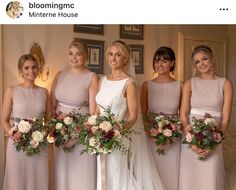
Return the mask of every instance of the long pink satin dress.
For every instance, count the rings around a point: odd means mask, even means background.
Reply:
[[[206,160],[202,161],[198,160],[198,155],[195,153],[184,144],[182,144],[181,158],[180,171],[180,176],[179,189],[182,190],[226,190],[225,175],[223,158],[222,151],[222,144],[218,145],[216,149]],[[223,87],[225,79],[223,78],[219,78],[215,80],[205,80],[197,78],[191,78],[191,88],[192,92],[191,99],[191,106],[190,117],[202,118],[206,112],[214,116],[218,123],[220,123],[221,117],[221,113],[224,100],[223,97]]]
[[[14,146],[11,138],[9,138],[7,147],[6,156],[6,165],[3,190],[48,190],[48,155],[46,152],[42,152],[39,154],[28,157],[22,152],[17,152]],[[26,88],[19,86],[13,86],[13,96],[12,117],[24,119],[31,118],[40,117],[44,116],[46,109],[46,96],[45,89],[40,87],[34,88]]]
[[[179,111],[181,85],[180,81],[176,81],[168,83],[159,83],[152,81],[148,81],[148,110],[157,113],[161,113],[169,115],[174,115],[178,114],[178,109]],[[165,149],[165,155],[160,155],[156,152],[157,148],[155,143],[149,138],[149,142],[156,165],[157,168],[162,181],[166,188],[166,190],[178,190],[179,172],[180,159],[181,145],[180,138],[176,138],[176,143]]]
[[[53,178],[53,182],[54,190],[96,190],[96,156],[87,154],[80,155],[80,153],[83,148],[82,146],[77,144],[73,150],[69,153],[65,153],[62,148],[54,147],[54,155]],[[58,102],[57,108],[57,112],[68,113],[74,111],[78,111],[82,113],[88,113],[89,111],[88,106],[83,106],[89,99],[89,94],[88,90],[90,85],[91,78],[96,73],[90,72],[79,74],[71,74],[66,71],[62,71],[58,79],[55,91],[55,95]]]

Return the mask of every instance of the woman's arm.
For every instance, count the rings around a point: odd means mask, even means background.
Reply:
[[[45,89],[46,99],[46,112],[45,117],[46,115],[46,119],[48,122],[51,116],[51,106],[49,94],[48,90],[45,88],[44,91]]]
[[[10,123],[10,118],[12,109],[13,101],[13,88],[11,87],[7,89],[5,93],[3,102],[2,117],[2,124],[4,129],[9,136],[11,138],[15,141],[19,140],[21,136],[21,133],[15,131],[15,134],[13,128],[11,128]]]
[[[128,117],[127,121],[128,123],[127,127],[129,128],[133,126],[137,119],[138,113],[138,102],[137,93],[137,89],[136,85],[134,81],[130,81],[132,82],[128,82],[125,93],[125,95],[127,99],[128,113]]]
[[[189,124],[189,115],[188,117],[190,108],[191,88],[191,81],[189,80],[185,82],[183,86],[181,101],[180,112],[180,118],[182,122],[185,132],[187,132],[188,128],[187,127]]]
[[[61,71],[57,73],[54,79],[51,87],[50,96],[50,101],[51,105],[50,107],[52,116],[55,116],[56,112],[57,104],[58,103],[56,98],[55,95],[55,91],[59,75],[60,75]]]
[[[6,133],[11,137],[10,131],[11,127],[9,121],[10,123],[10,117],[12,108],[13,100],[12,101],[13,97],[13,88],[11,87],[7,89],[4,96],[2,111],[2,125]]]
[[[95,113],[97,109],[96,107],[97,107],[95,98],[97,94],[99,86],[99,78],[95,73],[92,77],[89,88],[89,110],[90,114],[95,114]]]
[[[141,91],[140,100],[142,112],[143,114],[147,114],[148,108],[148,90],[147,81],[145,81],[142,86]]]
[[[223,89],[224,101],[222,109],[222,113],[220,126],[219,129],[224,133],[226,132],[229,126],[231,112],[232,110],[233,93],[233,88],[232,84],[229,80],[225,80]]]

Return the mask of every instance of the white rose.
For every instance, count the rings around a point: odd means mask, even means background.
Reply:
[[[89,117],[88,120],[88,124],[91,125],[96,125],[96,123],[97,115],[93,115]]]
[[[121,135],[119,131],[115,129],[114,131],[114,135],[117,139],[121,139]]]
[[[103,131],[107,132],[112,129],[111,123],[106,121],[104,121],[99,125],[99,129],[100,127]]]
[[[93,137],[89,139],[89,145],[93,147],[99,147],[100,145],[100,144],[96,138]]]
[[[54,136],[49,134],[47,137],[47,141],[50,143],[54,143],[55,142],[55,138],[53,137]]]
[[[37,148],[37,147],[39,144],[39,142],[33,139],[30,141],[30,145],[31,143],[32,147]]]
[[[189,143],[192,141],[193,137],[191,134],[192,133],[187,133],[186,137],[186,141]]]
[[[25,133],[29,132],[31,128],[31,124],[27,121],[23,120],[21,120],[18,126],[18,128],[21,133]]]
[[[172,136],[172,131],[169,129],[165,129],[164,131],[163,129],[163,134],[168,137]]]
[[[32,137],[35,141],[42,142],[44,137],[42,133],[41,132],[36,130],[36,132],[35,130],[32,134]]]
[[[73,122],[73,118],[72,118],[68,116],[63,119],[65,120],[63,120],[66,125],[71,125]]]
[[[214,118],[206,118],[204,121],[205,124],[207,125],[211,125],[213,127],[217,126],[217,124]]]
[[[92,133],[94,133],[98,130],[98,126],[92,126],[91,129]]]
[[[57,123],[55,127],[58,131],[59,130],[62,128],[63,124],[61,123]]]

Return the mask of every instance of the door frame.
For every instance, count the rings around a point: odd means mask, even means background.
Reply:
[[[226,70],[227,56],[226,52],[227,42],[226,38],[213,38],[208,36],[208,37],[203,36],[199,36],[187,35],[181,32],[178,32],[178,60],[177,58],[178,63],[177,72],[177,76],[178,80],[184,81],[185,80],[184,76],[185,66],[184,60],[185,48],[185,40],[192,40],[206,42],[213,42],[222,43],[223,45],[223,62],[220,64],[223,64],[221,69],[222,69],[221,73],[221,77],[226,77]]]

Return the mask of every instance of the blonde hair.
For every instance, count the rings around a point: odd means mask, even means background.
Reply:
[[[205,45],[198,45],[200,46],[196,46],[193,51],[191,57],[193,62],[194,58],[194,57],[197,53],[202,52],[208,55],[212,63],[212,66],[211,71],[214,75],[216,73],[215,68],[215,58],[212,50],[209,46]],[[198,76],[199,74],[199,73],[196,69],[195,67],[194,72],[194,76]]]
[[[70,43],[69,48],[70,49],[72,47],[76,47],[84,57],[86,63],[88,60],[88,49],[86,44],[80,40],[79,39],[75,39]]]
[[[121,52],[121,54],[127,58],[127,62],[131,61],[130,60],[130,50],[128,44],[127,44],[124,42],[120,40],[116,40],[118,41],[114,41],[108,48],[106,52],[106,57],[108,57],[110,49],[112,46],[115,46],[119,48]]]
[[[39,70],[39,66],[37,61],[33,55],[31,54],[25,54],[21,56],[18,61],[18,69],[19,73],[21,73],[23,66],[26,61],[31,61],[36,63]]]

